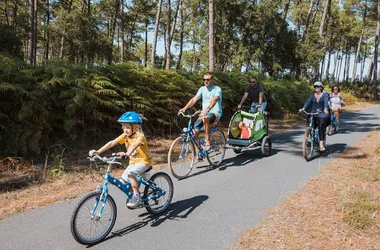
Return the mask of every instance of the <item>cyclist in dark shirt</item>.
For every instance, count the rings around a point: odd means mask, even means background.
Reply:
[[[318,81],[314,83],[314,87],[315,93],[311,94],[308,99],[304,105],[302,109],[299,110],[299,112],[305,111],[311,104],[311,113],[316,113],[318,109],[319,110],[323,113],[316,115],[316,119],[319,131],[320,146],[320,150],[321,152],[325,151],[324,142],[326,134],[326,128],[328,125],[330,120],[329,111],[328,112],[329,106],[329,97],[328,93],[324,92],[323,90],[323,86],[322,82]]]
[[[243,103],[246,101],[247,97],[250,97],[252,103],[251,104],[249,112],[251,113],[262,112],[266,109],[267,103],[264,93],[264,91],[263,86],[259,83],[258,83],[256,78],[253,76],[250,80],[251,84],[247,87],[239,105],[238,104],[238,109],[240,109]]]

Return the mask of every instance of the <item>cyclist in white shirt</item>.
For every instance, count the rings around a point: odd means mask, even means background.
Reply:
[[[334,112],[335,116],[336,123],[338,129],[339,123],[339,114],[342,110],[342,104],[344,103],[344,99],[340,92],[340,88],[337,86],[333,86],[332,89],[330,96],[330,103],[332,112]]]

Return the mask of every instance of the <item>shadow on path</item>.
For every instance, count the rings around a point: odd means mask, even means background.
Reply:
[[[142,220],[126,227],[118,230],[111,233],[111,235],[106,238],[101,242],[87,247],[88,248],[102,243],[115,237],[122,237],[132,232],[149,225],[152,227],[156,227],[163,223],[166,220],[175,220],[184,219],[205,201],[210,197],[204,195],[200,195],[188,199],[177,201],[169,206],[168,210],[163,214],[158,215],[154,215],[147,213],[140,214],[139,217],[144,217]]]

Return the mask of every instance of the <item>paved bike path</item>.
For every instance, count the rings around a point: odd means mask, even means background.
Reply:
[[[103,242],[88,248],[95,249],[121,248],[126,249],[138,248],[149,249],[223,249],[234,243],[245,229],[255,226],[266,216],[268,209],[282,201],[291,193],[299,189],[324,166],[341,152],[352,145],[380,124],[380,107],[378,106],[360,112],[344,114],[341,121],[341,133],[328,137],[327,142],[328,155],[307,162],[302,158],[301,146],[304,129],[300,129],[279,135],[273,136],[273,155],[263,159],[259,150],[246,151],[238,155],[227,149],[224,165],[217,169],[210,170],[200,165],[189,178],[177,182],[173,177],[174,187],[174,195],[171,207],[166,214],[155,217],[148,214],[145,209],[128,210],[125,205],[125,196],[117,189],[111,188],[110,194],[115,198],[118,209],[117,220],[112,232]],[[79,200],[78,198],[9,217],[0,221],[0,235],[1,249],[84,249],[88,247],[78,244],[72,237],[70,231],[70,219],[74,208]]]

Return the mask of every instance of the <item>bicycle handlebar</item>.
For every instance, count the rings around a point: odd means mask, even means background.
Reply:
[[[304,110],[301,110],[303,111],[299,113],[304,113],[308,115],[315,115],[323,113],[319,110],[316,111],[318,112],[310,113],[309,113]]]
[[[121,165],[123,164],[115,160],[120,160],[124,158],[121,156],[115,155],[117,154],[111,154],[113,155],[109,157],[103,156],[105,157],[102,157],[98,154],[96,154],[91,157],[87,157],[88,160],[95,162],[97,160],[99,160],[108,164],[116,164]]]
[[[181,114],[183,117],[190,118],[191,118],[197,115],[198,114],[199,114],[203,111],[199,110],[197,111],[193,114],[189,115],[191,114],[185,115],[182,111],[178,112],[178,116],[179,115]]]

